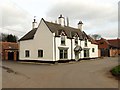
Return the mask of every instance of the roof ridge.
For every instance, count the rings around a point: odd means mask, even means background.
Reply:
[[[58,25],[62,27],[63,28],[67,27],[78,30],[80,29],[74,27],[68,26],[65,25],[64,27],[57,23],[51,22],[44,20],[46,22],[52,24]]]

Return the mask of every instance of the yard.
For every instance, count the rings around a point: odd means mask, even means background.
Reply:
[[[40,64],[24,63],[8,61],[3,61],[3,65],[2,74],[3,75],[2,80],[3,80],[2,83],[3,88],[118,88],[118,80],[117,80],[113,77],[109,71],[114,67],[118,65],[118,57],[109,57],[111,58],[107,58],[92,60],[85,60],[77,62],[63,63],[59,63],[54,65],[52,64]]]

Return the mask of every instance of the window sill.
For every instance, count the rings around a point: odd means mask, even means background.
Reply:
[[[44,58],[42,57],[37,57],[40,58]]]
[[[59,59],[62,60],[68,60],[68,58],[64,58],[66,59]]]
[[[67,46],[65,44],[61,44],[61,46]]]

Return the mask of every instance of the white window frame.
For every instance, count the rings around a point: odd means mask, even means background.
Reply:
[[[44,55],[44,51],[41,49],[39,49],[38,52],[38,58],[43,58]]]
[[[84,44],[85,47],[89,46],[88,45],[87,39],[85,39]]]
[[[61,35],[61,45],[66,45],[66,37],[64,32],[62,30]]]
[[[30,50],[25,50],[25,57],[28,58],[30,57]]]
[[[59,49],[59,56],[60,60],[64,59],[68,59],[68,49]],[[61,56],[61,50],[62,52],[62,59]],[[65,56],[65,54],[66,54],[66,55]]]

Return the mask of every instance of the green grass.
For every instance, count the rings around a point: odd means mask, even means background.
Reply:
[[[115,76],[116,76],[120,77],[120,65],[117,66],[111,70],[111,73]]]

